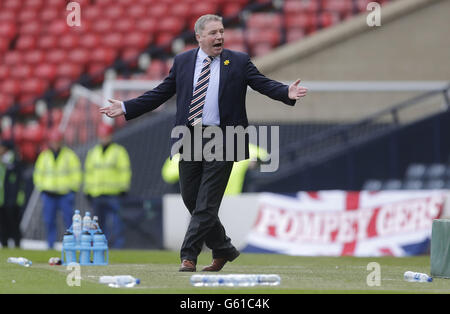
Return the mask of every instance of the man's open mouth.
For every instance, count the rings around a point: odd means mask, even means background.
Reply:
[[[212,46],[216,48],[222,47],[223,43],[217,43]]]

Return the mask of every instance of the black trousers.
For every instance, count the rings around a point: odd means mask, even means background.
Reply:
[[[227,257],[237,250],[231,243],[231,239],[226,234],[225,230],[218,217],[219,208],[226,188],[233,165],[233,161],[187,161],[181,160],[179,163],[180,185],[180,190],[184,203],[191,214],[190,222],[181,248],[180,255],[181,260],[187,259],[192,261],[197,262],[197,256],[200,254],[203,244],[212,250],[213,258]]]
[[[12,238],[14,241],[15,247],[20,247],[21,235],[20,227],[21,213],[21,209],[17,206],[2,206],[0,209],[0,241],[3,247],[7,247],[8,243],[8,239]]]

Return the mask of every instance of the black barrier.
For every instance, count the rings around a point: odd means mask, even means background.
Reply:
[[[163,249],[162,212],[162,198],[147,199],[125,198],[122,203],[121,217],[124,225],[124,233],[125,241],[124,248],[131,249]]]

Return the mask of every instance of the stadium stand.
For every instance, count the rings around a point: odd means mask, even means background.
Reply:
[[[122,75],[155,80],[162,79],[168,72],[174,51],[172,45],[177,38],[181,38],[185,50],[194,47],[193,25],[198,16],[208,13],[218,13],[224,17],[226,26],[231,28],[227,33],[226,47],[247,52],[254,56],[264,55],[280,45],[302,39],[319,29],[329,27],[366,9],[368,1],[354,0],[293,0],[281,1],[217,0],[197,3],[191,0],[175,1],[165,0],[159,1],[149,0],[129,1],[123,0],[116,2],[105,0],[77,0],[82,10],[82,25],[78,27],[69,27],[66,21],[68,12],[66,8],[68,1],[46,0],[29,0],[23,1],[5,0],[0,3],[0,80],[0,115],[19,115],[20,119],[13,119],[17,123],[23,123],[26,129],[26,120],[36,118],[36,103],[39,98],[45,100],[49,107],[49,117],[40,117],[42,132],[53,125],[52,112],[69,96],[70,88],[76,82],[92,87],[103,82],[105,70],[114,68]],[[153,57],[149,67],[141,70],[137,68],[139,55],[149,53]],[[43,143],[35,142],[34,152],[21,156],[28,162],[33,162]],[[20,147],[29,151],[32,144],[18,141]],[[5,130],[1,137],[14,134]]]

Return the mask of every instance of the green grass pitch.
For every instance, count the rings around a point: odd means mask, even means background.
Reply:
[[[179,262],[178,252],[142,250],[110,250],[109,266],[82,266],[80,270],[81,278],[80,286],[69,286],[66,282],[66,278],[72,272],[64,266],[49,266],[48,261],[51,256],[60,257],[59,251],[39,251],[8,249],[0,249],[0,294],[30,293],[48,294],[57,293],[83,293],[94,294],[98,293],[167,294],[286,294],[313,293],[450,293],[450,280],[437,278],[431,283],[410,283],[403,280],[403,273],[408,270],[429,273],[430,269],[429,256],[398,258],[389,257],[371,258],[337,257],[305,257],[270,254],[243,254],[233,262],[226,265],[222,271],[223,274],[234,273],[250,274],[261,273],[272,273],[280,275],[282,280],[280,286],[270,287],[192,287],[189,280],[192,273],[178,272]],[[141,279],[141,285],[131,288],[112,288],[98,283],[99,276],[128,274]],[[379,286],[367,285],[367,277],[371,278],[372,269],[367,270],[367,265],[372,262],[379,263],[380,279]],[[9,256],[22,256],[32,260],[33,265],[28,268],[6,262]],[[204,252],[199,256],[198,269],[210,263],[210,253]]]

